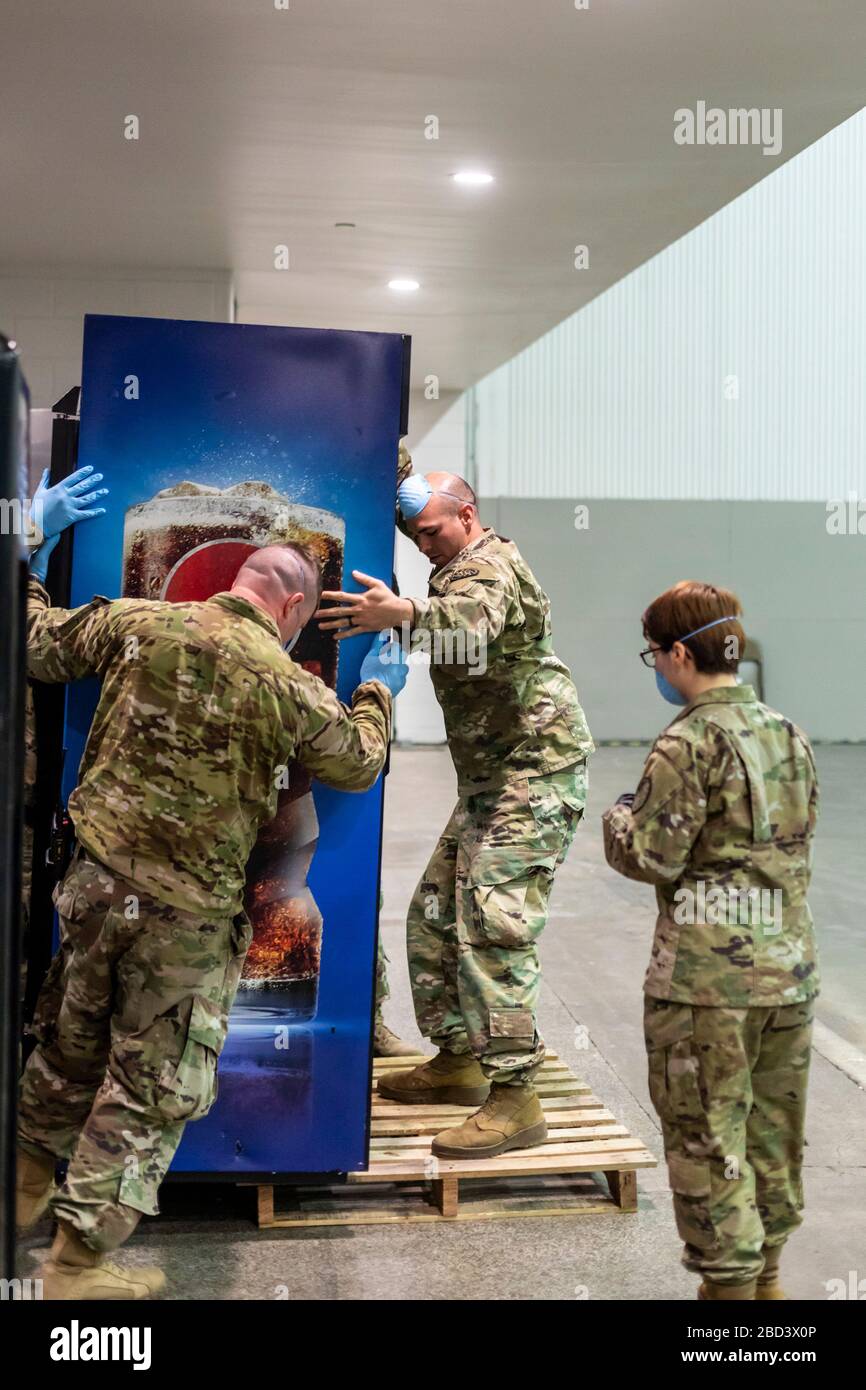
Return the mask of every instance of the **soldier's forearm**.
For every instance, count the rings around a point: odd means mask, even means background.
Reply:
[[[97,596],[90,603],[74,609],[51,608],[49,594],[42,583],[31,576],[28,589],[28,609],[27,652],[28,674],[38,680],[51,683],[65,683],[97,673],[108,631],[105,625],[110,606],[108,600]]]
[[[671,852],[674,848],[667,838],[664,849],[657,848],[652,840],[641,836],[639,827],[635,827],[631,807],[619,801],[604,813],[602,819],[605,855],[609,866],[624,877],[655,886],[675,880],[681,876],[686,861]]]
[[[391,721],[391,696],[381,683],[374,681],[359,686],[354,695],[351,713],[344,707],[339,728],[331,727],[323,730],[321,736],[299,750],[299,761],[322,782],[339,790],[358,792],[366,791],[374,784],[384,765],[389,745]]]
[[[66,679],[57,647],[55,632],[57,626],[67,615],[66,610],[52,609],[47,589],[39,580],[31,576],[28,582],[27,615],[27,659],[28,675],[43,682],[61,682]]]
[[[432,631],[471,631],[481,640],[489,642],[496,640],[505,626],[505,606],[494,602],[468,595],[441,598],[411,599],[414,614],[412,628]]]

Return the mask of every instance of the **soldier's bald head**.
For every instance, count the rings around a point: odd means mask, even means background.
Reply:
[[[465,479],[451,472],[434,471],[424,475],[432,493],[429,500],[419,513],[407,521],[407,529],[418,547],[438,570],[468,545],[485,534],[479,517],[475,492]]]
[[[317,607],[322,585],[321,570],[313,554],[304,546],[292,542],[259,548],[245,561],[238,573],[232,587],[252,590],[262,597],[278,603],[295,594],[301,593],[307,602]]]
[[[442,507],[455,513],[462,506],[469,504],[477,508],[477,499],[474,491],[464,478],[452,473],[441,471],[434,471],[424,475],[434,494],[434,500],[441,500]]]

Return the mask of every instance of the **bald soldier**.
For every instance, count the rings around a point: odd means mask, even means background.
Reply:
[[[323,599],[338,605],[319,614],[339,638],[394,627],[403,630],[404,645],[429,652],[433,685],[444,715],[448,743],[457,774],[459,799],[414,895],[407,920],[407,948],[418,1028],[439,1048],[430,1062],[380,1078],[379,1093],[400,1102],[443,1102],[481,1108],[458,1127],[444,1131],[433,1140],[433,1152],[442,1157],[480,1158],[544,1142],[547,1127],[533,1080],[546,1052],[535,1021],[540,979],[537,945],[546,921],[555,870],[567,852],[584,809],[587,784],[586,761],[593,745],[571,676],[552,649],[549,602],[514,544],[481,524],[474,493],[465,481],[451,474],[413,475],[409,455],[401,449],[398,477],[399,523],[433,565],[428,598],[399,598],[381,582],[356,572],[364,593],[325,592]]]
[[[143,1298],[163,1288],[162,1271],[118,1268],[103,1256],[127,1239],[144,1213],[157,1213],[157,1191],[188,1121],[205,1115],[214,1101],[216,1069],[251,932],[242,904],[246,863],[260,827],[275,816],[280,772],[295,759],[330,787],[363,792],[374,783],[385,761],[393,695],[405,682],[405,662],[381,660],[382,646],[370,648],[349,710],[320,679],[294,663],[286,652],[317,608],[321,584],[317,562],[304,548],[289,544],[260,549],[241,567],[231,591],[194,603],[99,599],[72,611],[52,609],[42,582],[30,578],[28,656],[31,676],[56,683],[97,675],[103,684],[69,807],[79,846],[55,897],[62,939],[40,997],[33,1026],[38,1043],[24,1072],[19,1110],[18,1223],[32,1225],[51,1200],[59,1231],[42,1273],[45,1298]],[[69,1158],[65,1183],[55,1195],[53,1188],[56,1161]]]

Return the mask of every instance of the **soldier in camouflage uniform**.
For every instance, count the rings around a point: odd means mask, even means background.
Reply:
[[[655,663],[661,692],[685,707],[654,743],[635,795],[622,797],[603,817],[607,860],[620,874],[655,885],[658,915],[645,988],[645,1027],[651,1098],[660,1117],[678,1230],[685,1243],[684,1264],[703,1277],[699,1297],[714,1299],[781,1299],[777,1268],[782,1245],[801,1220],[803,1133],[814,999],[819,987],[816,946],[807,893],[819,795],[809,740],[790,721],[758,701],[751,686],[734,684],[737,659],[744,642],[736,596],[710,586],[685,581],[657,599],[644,614],[645,660]]]
[[[25,499],[23,530],[25,543],[31,555],[42,548],[42,565],[47,571],[47,561],[62,531],[70,525],[93,519],[105,513],[105,507],[99,504],[108,494],[108,488],[95,487],[104,476],[85,465],[51,487],[48,482],[49,470],[44,470],[31,502]],[[35,702],[32,686],[28,680],[25,693],[25,747],[21,877],[22,899],[22,927],[26,937],[29,921],[33,861],[35,798],[38,764]],[[22,993],[26,979],[26,961],[22,960]]]
[[[46,1298],[138,1298],[159,1290],[164,1281],[160,1271],[122,1271],[102,1258],[130,1235],[142,1213],[157,1212],[157,1190],[188,1121],[206,1114],[214,1100],[217,1064],[251,931],[242,903],[246,863],[260,827],[275,816],[280,772],[294,760],[334,788],[362,791],[372,785],[384,764],[390,730],[391,690],[399,688],[399,668],[388,672],[371,649],[350,711],[316,676],[291,661],[283,646],[309,620],[318,602],[320,580],[315,561],[303,548],[287,545],[260,550],[243,565],[231,590],[198,604],[98,598],[74,611],[51,609],[43,585],[30,579],[28,654],[30,674],[43,681],[65,682],[96,674],[103,684],[69,808],[79,842],[75,857],[55,895],[62,940],[43,989],[33,1030],[39,1042],[23,1075],[19,1115],[19,1217],[23,1226],[35,1220],[50,1198],[55,1161],[70,1159],[65,1183],[52,1203],[60,1231],[43,1273]]]
[[[383,1007],[390,995],[390,989],[387,970],[389,959],[385,952],[383,942],[380,934],[378,944],[375,986],[375,1015],[373,1041],[373,1055],[378,1057],[389,1056],[416,1056],[419,1050],[416,1046],[405,1042],[388,1027],[384,1020]],[[382,895],[380,893],[380,913],[383,905]]]
[[[22,921],[25,932],[29,921],[29,905],[32,881],[34,834],[35,793],[37,774],[36,724],[33,691],[28,681],[25,694],[25,753],[23,774],[24,781],[22,841]]]
[[[380,1078],[379,1093],[394,1100],[484,1105],[462,1125],[436,1136],[432,1151],[441,1156],[481,1158],[544,1141],[547,1125],[532,1081],[546,1052],[535,1023],[540,977],[537,945],[545,924],[556,865],[564,858],[584,809],[587,785],[586,760],[593,746],[570,674],[552,648],[549,602],[513,542],[480,525],[473,492],[463,480],[447,474],[413,475],[409,455],[401,451],[398,478],[402,526],[434,566],[427,599],[401,599],[380,582],[356,573],[365,594],[325,593],[338,606],[320,613],[339,637],[401,625],[412,648],[429,651],[434,688],[444,714],[448,742],[458,779],[458,802],[414,895],[407,922],[407,947],[418,1028],[440,1049],[430,1063]]]

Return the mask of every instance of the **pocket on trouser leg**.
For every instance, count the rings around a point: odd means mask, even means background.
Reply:
[[[546,923],[553,868],[546,863],[526,862],[498,863],[492,860],[473,865],[473,873],[462,892],[462,938],[472,946],[522,949],[534,946]]]
[[[537,845],[560,862],[565,858],[585,809],[587,790],[587,775],[585,762],[574,767],[528,781],[528,804],[533,818]]]
[[[520,1054],[533,1050],[535,1046],[536,1033],[534,1016],[530,1008],[492,1008],[488,1013],[489,1040],[486,1051],[490,1053],[507,1053],[512,1052]]]
[[[667,1163],[676,1223],[679,1234],[685,1245],[705,1253],[716,1245],[717,1239],[712,1219],[710,1205],[712,1187],[710,1162],[677,1153],[667,1153]]]
[[[648,1064],[648,1088],[654,1106],[662,1121],[675,1125],[700,1123],[705,1115],[705,1102],[701,1091],[698,1054],[694,1042],[694,1020],[692,1006],[647,998],[644,1019]]]
[[[216,1081],[217,1063],[227,1035],[228,1023],[227,1011],[219,1004],[199,995],[192,997],[188,1026],[179,1059],[173,1071],[169,1063],[164,1065],[160,1075],[161,1084],[156,1106],[160,1118],[169,1122],[195,1120],[207,1114],[216,1099]]]

